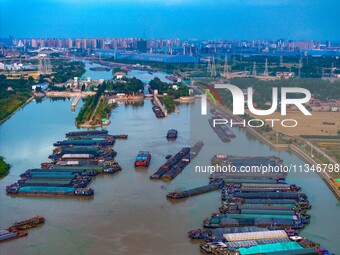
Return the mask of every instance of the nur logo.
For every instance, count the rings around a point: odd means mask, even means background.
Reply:
[[[245,111],[245,96],[242,90],[235,85],[227,84],[215,84],[214,87],[204,84],[207,88],[206,93],[202,95],[201,115],[207,115],[207,94],[212,100],[216,106],[216,100],[214,96],[215,95],[220,104],[223,105],[221,98],[216,89],[228,89],[232,93],[233,101],[233,115],[244,115]],[[305,115],[311,115],[311,113],[307,110],[303,104],[308,102],[311,98],[311,94],[309,90],[303,88],[293,87],[281,87],[281,115],[287,115],[287,105],[294,105]],[[266,110],[255,109],[253,102],[253,88],[249,87],[247,90],[247,105],[250,112],[256,115],[260,116],[264,116],[269,115],[275,112],[279,104],[278,95],[278,88],[273,86],[272,91],[272,101],[271,108]],[[288,93],[296,93],[305,95],[303,98],[288,98]]]

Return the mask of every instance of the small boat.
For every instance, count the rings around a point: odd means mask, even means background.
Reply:
[[[167,134],[167,139],[176,139],[178,134],[178,131],[174,129],[170,129]]]
[[[147,151],[140,151],[137,156],[135,162],[135,167],[140,166],[148,166],[151,160],[151,154]]]
[[[171,154],[167,154],[169,155],[165,155],[167,156],[164,158],[169,159],[173,156]]]

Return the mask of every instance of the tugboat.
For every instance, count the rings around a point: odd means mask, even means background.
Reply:
[[[174,129],[170,129],[167,134],[167,139],[176,139],[178,134],[178,131]]]
[[[135,162],[135,167],[142,166],[148,166],[151,160],[151,154],[147,151],[140,151],[137,156]]]

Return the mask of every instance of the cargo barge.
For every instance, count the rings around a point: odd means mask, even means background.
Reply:
[[[208,120],[211,127],[218,136],[222,142],[227,143],[225,142],[229,142],[231,141],[231,137],[229,137],[227,133],[222,129],[220,125],[218,125],[214,127],[213,124],[213,119],[210,119]]]
[[[106,67],[90,67],[89,69],[92,71],[106,71],[106,72],[110,71],[110,68]]]
[[[87,139],[86,140],[84,139],[80,140],[69,140],[57,141],[57,142],[53,144],[53,146],[58,147],[64,147],[62,148],[68,147],[87,146],[97,146],[102,147],[109,146],[113,146],[115,142],[115,139],[108,140],[96,139],[91,140]]]
[[[31,177],[40,178],[67,178],[71,178],[75,176],[75,175],[88,176],[94,176],[98,174],[96,173],[98,172],[89,170],[87,171],[83,169],[70,169],[66,168],[68,169],[60,169],[56,170],[50,169],[49,170],[45,169],[29,169],[19,176],[22,178],[33,178]]]
[[[22,195],[49,195],[56,196],[54,195],[61,196],[90,196],[94,195],[94,190],[90,188],[84,188],[62,187],[56,187],[36,186],[27,186],[23,187],[10,187],[6,188],[6,192],[9,194]]]
[[[134,162],[135,167],[141,166],[145,166],[145,167],[149,166],[149,164],[151,160],[151,154],[147,151],[139,151],[138,155],[136,157],[135,164]]]
[[[89,130],[87,131],[75,131],[66,133],[66,137],[85,136],[98,135],[107,135],[108,133],[108,131],[106,130]]]
[[[89,139],[89,140],[104,139],[108,140],[115,139],[127,139],[129,135],[125,134],[112,135],[106,134],[96,134],[94,135],[81,135],[69,136],[68,139],[71,140],[76,140]]]
[[[213,216],[205,220],[203,225],[205,228],[236,227],[248,226],[263,227],[267,228],[274,226],[282,229],[289,228],[298,229],[302,229],[305,223],[303,219],[299,219],[291,216],[286,218],[286,215],[280,215],[276,217],[259,217],[255,216],[244,217],[240,217],[240,215],[234,216],[236,215],[224,215],[222,216]]]
[[[294,184],[290,185],[291,184],[277,184],[249,183],[242,183],[240,184],[229,184],[225,185],[225,187],[222,191],[222,196],[227,195],[230,193],[237,192],[235,191],[242,192],[289,192],[289,191],[293,192],[297,192],[301,190],[301,187],[298,186]]]
[[[185,147],[176,154],[176,155],[172,157],[164,164],[152,175],[151,174],[150,179],[160,179],[169,171],[174,169],[173,174],[171,171],[170,173],[175,175],[174,176],[174,177],[178,175],[184,168],[186,166],[190,163],[190,155],[189,157],[190,152],[190,148],[189,147]]]
[[[185,198],[202,194],[218,190],[222,188],[223,183],[219,182],[214,182],[214,183],[207,185],[184,191],[180,192],[172,192],[167,195],[167,198],[172,199],[181,199]]]
[[[109,167],[114,165],[118,165],[118,163],[114,160],[99,160],[93,159],[95,160],[90,159],[86,159],[70,160],[61,159],[54,164],[53,162],[51,167],[55,166],[53,165],[62,166],[96,166]]]
[[[0,230],[0,243],[12,240],[19,238],[24,237],[28,235],[28,232],[25,231],[11,232],[7,230]]]
[[[170,129],[167,133],[167,134],[166,138],[169,139],[174,140],[176,139],[178,135],[178,131],[174,129]]]
[[[117,153],[112,149],[101,149],[101,150],[97,147],[75,147],[65,148],[60,151],[61,152],[56,152],[50,155],[49,158],[55,160],[53,161],[57,161],[60,159],[101,159],[106,160],[113,159],[116,155]]]
[[[293,199],[297,201],[307,201],[308,198],[305,193],[289,192],[235,192],[230,195],[232,197],[245,198],[268,199]],[[228,199],[228,197],[225,198]]]
[[[37,216],[23,221],[17,222],[14,223],[8,230],[8,231],[13,232],[17,232],[23,230],[25,230],[36,227],[41,224],[45,223],[45,218],[42,216]]]
[[[214,165],[220,165],[247,166],[254,166],[254,165],[258,166],[260,165],[281,166],[283,162],[279,157],[273,156],[264,157],[262,156],[248,157],[236,156],[224,154],[215,154],[211,160],[211,164]]]
[[[158,106],[153,106],[152,109],[154,113],[157,118],[164,118],[165,116],[165,114],[162,109]]]
[[[201,141],[198,141],[195,145],[190,148],[190,161],[191,161],[197,156],[204,145],[205,144]]]
[[[95,171],[98,173],[114,173],[118,171],[121,171],[122,167],[118,164],[113,164],[109,166],[96,165],[80,166],[76,166],[64,165],[66,166],[56,164],[56,165],[53,166],[52,170],[76,170],[91,171]]]

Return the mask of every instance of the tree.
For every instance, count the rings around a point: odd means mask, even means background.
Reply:
[[[35,82],[33,77],[31,76],[29,76],[28,79],[28,85],[30,85],[30,86],[34,84]]]
[[[81,91],[85,91],[85,85],[84,83],[81,87]]]
[[[40,73],[38,83],[44,83],[44,79],[42,75]]]

